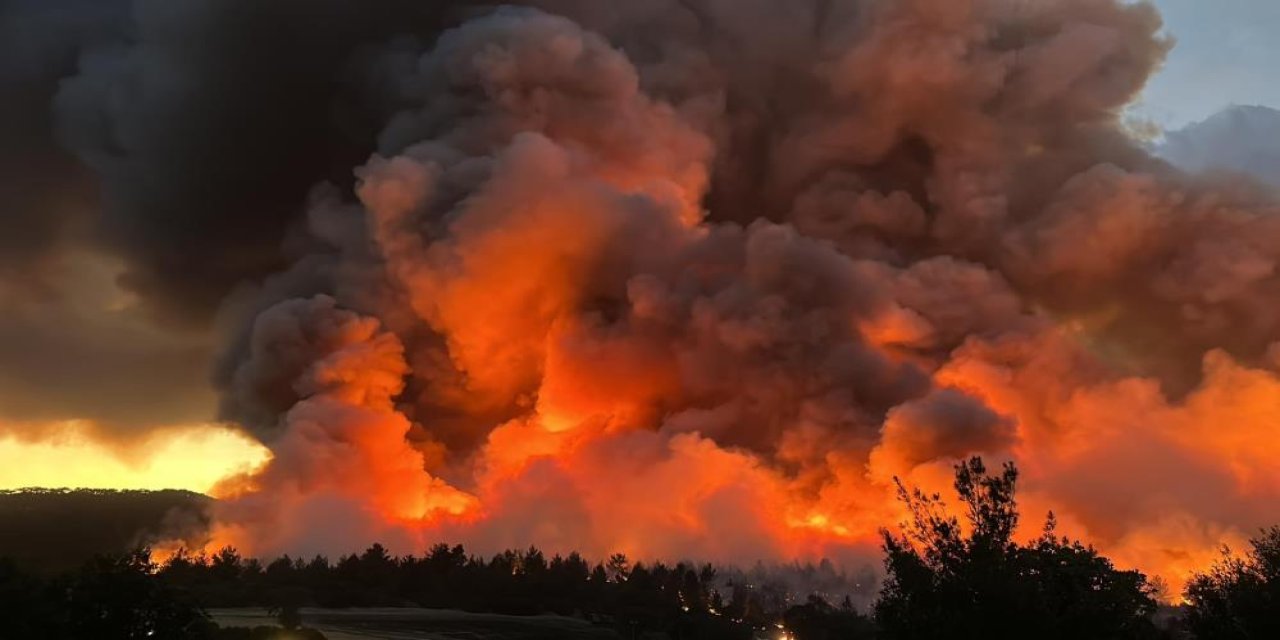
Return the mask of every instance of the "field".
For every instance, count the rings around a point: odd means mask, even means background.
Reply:
[[[429,609],[308,609],[301,610],[305,625],[321,631],[331,640],[618,640],[619,636],[611,630],[595,626],[581,619],[553,615],[531,616],[512,616]],[[209,612],[215,621],[222,626],[254,626],[275,624],[275,619],[262,609],[216,609]]]

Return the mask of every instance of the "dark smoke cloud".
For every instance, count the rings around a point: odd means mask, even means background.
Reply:
[[[175,327],[207,327],[218,308],[220,414],[259,434],[277,457],[257,475],[229,484],[215,535],[255,551],[333,550],[374,534],[411,547],[442,536],[495,547],[534,542],[601,555],[622,547],[656,555],[730,558],[862,551],[893,513],[891,475],[935,481],[955,458],[977,453],[1020,461],[1033,504],[1060,507],[1064,525],[1091,534],[1132,563],[1182,571],[1278,496],[1273,447],[1250,442],[1273,421],[1280,346],[1280,217],[1269,195],[1179,173],[1131,140],[1118,118],[1169,49],[1152,6],[1115,0],[618,0],[534,0],[496,9],[465,3],[256,0],[136,0],[118,17],[60,30],[76,69],[35,73],[53,108],[47,122],[91,174],[102,200],[74,240],[118,255],[135,311]],[[1112,485],[1118,497],[1095,508],[1061,481],[1076,469],[1098,474],[1141,452],[1159,478],[1201,455],[1199,476],[1239,495],[1230,501],[1177,492],[1178,484]],[[118,332],[102,343],[11,356],[54,377],[82,353],[93,363],[121,362],[142,337]],[[20,223],[43,248],[14,262],[69,255],[63,230],[76,220],[22,207]],[[176,344],[167,342],[148,370],[166,371]],[[338,512],[346,529],[314,536]],[[1168,515],[1149,525],[1118,511]],[[47,328],[30,318],[13,335]],[[31,157],[49,141],[32,137]]]
[[[282,530],[277,515],[340,502],[344,520],[409,541],[460,538],[485,550],[535,540],[554,549],[733,558],[823,553],[855,557],[895,513],[891,477],[944,484],[950,462],[974,453],[1020,462],[1032,512],[1055,508],[1067,527],[1096,539],[1120,559],[1178,579],[1237,529],[1257,524],[1260,502],[1279,493],[1265,447],[1245,445],[1275,417],[1280,219],[1266,196],[1206,178],[1188,179],[1132,141],[1119,117],[1170,48],[1150,5],[1109,0],[662,1],[640,3],[542,0],[486,13],[439,35],[423,34],[361,49],[351,77],[384,124],[352,198],[338,190],[318,196],[308,211],[309,253],[236,303],[246,317],[221,366],[224,415],[246,422],[286,457],[228,494],[217,540],[277,551],[336,543]],[[321,331],[333,310],[373,344],[397,339],[397,360],[341,358],[340,385],[317,397],[298,381],[335,363]],[[1124,472],[1129,457],[1149,454],[1150,483],[1109,477],[1103,501],[1071,487],[1074,476]],[[341,477],[373,478],[359,461],[407,438],[418,453],[388,455],[405,478],[357,484]],[[1236,498],[1216,501],[1164,478],[1197,458],[1195,476]],[[391,404],[361,391],[393,370],[409,372]],[[333,476],[315,477],[315,461],[342,460]],[[414,479],[432,486],[425,496],[403,489]],[[351,447],[360,433],[378,441]]]
[[[370,130],[357,109],[342,108],[344,63],[359,46],[402,32],[431,31],[441,4],[401,1],[368,3],[351,0],[301,1],[136,0],[131,6],[130,33],[124,39],[83,51],[76,74],[63,80],[54,102],[60,139],[100,178],[104,202],[97,229],[103,242],[126,259],[129,269],[122,281],[167,321],[205,323],[227,292],[239,283],[284,267],[280,246],[291,223],[301,214],[309,188],[326,178],[349,183],[349,168],[371,149]]]
[[[65,243],[76,222],[87,218],[94,201],[91,176],[70,154],[56,144],[51,106],[58,79],[73,72],[80,49],[124,31],[124,2],[108,0],[102,2],[66,0],[51,3],[38,0],[11,0],[0,11],[0,141],[0,170],[6,178],[0,185],[0,279],[8,283],[10,291],[49,295],[46,270],[55,263],[57,250]]]
[[[25,263],[53,249],[72,210],[94,206],[91,238],[127,260],[128,271],[122,281],[165,321],[206,324],[225,293],[244,280],[259,278],[286,265],[280,246],[290,225],[302,211],[310,187],[325,180],[350,185],[350,167],[367,157],[381,122],[366,115],[363,98],[346,84],[346,65],[362,46],[382,42],[397,34],[429,34],[460,15],[453,2],[323,0],[229,1],[199,0],[12,0],[3,8],[0,88],[5,144],[0,158],[7,177],[3,194],[3,263]],[[64,202],[80,194],[76,208]],[[100,203],[87,197],[100,190]]]
[[[1013,421],[994,412],[980,400],[952,389],[944,389],[894,408],[888,413],[877,449],[871,453],[869,463],[872,473],[888,478],[905,474],[921,463],[942,458],[962,458],[975,452],[993,452],[1008,449],[1016,440],[1016,429]]]
[[[42,272],[41,296],[0,283],[0,382],[0,435],[39,438],[63,420],[88,420],[93,434],[123,443],[145,436],[154,428],[209,421],[215,403],[207,382],[207,364],[214,349],[210,335],[168,331],[153,326],[128,294],[114,285],[112,278],[119,268],[115,261],[89,254],[65,253]]]
[[[377,121],[358,91],[349,91],[347,64],[360,47],[403,33],[431,33],[456,3],[339,0],[258,2],[249,0],[9,0],[0,11],[0,193],[0,298],[15,311],[0,321],[7,355],[0,362],[0,420],[8,423],[71,418],[93,419],[120,433],[181,420],[213,418],[208,401],[209,326],[222,299],[239,284],[259,278],[288,265],[286,239],[313,186],[327,180],[350,186],[350,168],[374,149]],[[128,313],[104,312],[73,298],[86,292],[74,269],[104,269],[105,262],[83,257],[104,252],[123,261],[124,271],[109,268],[131,300]]]

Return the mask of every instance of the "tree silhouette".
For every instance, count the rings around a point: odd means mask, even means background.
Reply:
[[[833,606],[824,599],[816,595],[810,595],[805,604],[792,606],[782,615],[785,626],[797,640],[854,640],[875,638],[875,625],[870,619],[857,613],[848,600],[839,608]]]
[[[948,512],[941,498],[899,485],[899,496],[911,515],[900,536],[883,531],[888,576],[874,610],[877,623],[885,637],[921,640],[936,638],[1037,639],[1095,639],[1146,638],[1158,635],[1149,618],[1156,608],[1152,587],[1139,572],[1117,570],[1093,549],[1058,536],[1051,513],[1041,536],[1025,546],[1011,539],[1019,521],[1015,493],[1018,473],[1012,464],[1006,464],[999,475],[990,475],[979,457],[956,466],[954,487],[964,507],[966,528]]]
[[[610,556],[610,557],[605,565],[605,569],[609,579],[615,582],[620,582],[628,579],[630,572],[630,563],[626,555],[622,553],[616,553]]]
[[[129,640],[149,638],[194,638],[207,631],[210,622],[197,604],[177,593],[156,574],[156,565],[151,562],[149,549],[142,549],[128,555],[119,557],[99,557],[79,572],[66,590],[68,632],[72,638],[92,638],[104,640]]]
[[[1247,640],[1280,638],[1280,527],[1271,527],[1250,541],[1251,548],[1244,557],[1234,557],[1224,548],[1224,557],[1206,573],[1194,576],[1184,593],[1189,606],[1186,620],[1188,628],[1201,640]]]
[[[63,615],[57,605],[57,598],[41,580],[20,570],[16,562],[3,558],[0,562],[0,629],[5,637],[18,638],[40,638],[59,637]]]

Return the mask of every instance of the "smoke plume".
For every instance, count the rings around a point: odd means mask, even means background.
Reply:
[[[112,444],[144,442],[158,428],[213,419],[208,369],[215,350],[215,311],[235,288],[286,267],[304,248],[294,248],[291,234],[316,182],[328,179],[349,186],[350,168],[374,151],[378,112],[346,82],[346,66],[360,48],[382,43],[403,30],[433,32],[453,7],[452,3],[379,0],[375,8],[359,0],[8,0],[0,4],[0,141],[0,307],[0,432],[27,437],[60,420],[91,421],[95,434]]]
[[[222,313],[233,322],[217,372],[223,416],[256,433],[275,453],[267,467],[222,486],[213,539],[253,553],[346,551],[377,538],[407,552],[444,538],[483,551],[534,544],[553,551],[731,560],[868,557],[879,527],[900,520],[891,479],[941,488],[955,460],[975,454],[1019,463],[1029,517],[1054,509],[1065,532],[1086,538],[1117,559],[1177,582],[1269,517],[1280,492],[1280,271],[1280,210],[1264,189],[1184,174],[1153,158],[1123,130],[1119,116],[1170,48],[1151,5],[1110,0],[660,0],[646,3],[543,0],[496,8],[464,5],[414,14],[411,3],[264,3],[223,15],[210,3],[135,3],[134,11],[153,11],[130,48],[94,54],[56,96],[67,142],[102,176],[110,213],[104,237],[129,259],[131,287],[163,308],[204,313],[243,278],[272,274],[230,296]],[[376,124],[353,138],[334,137],[333,112]],[[253,48],[273,23],[306,35]],[[334,170],[359,163],[352,181]]]

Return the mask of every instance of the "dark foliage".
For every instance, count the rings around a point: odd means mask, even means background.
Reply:
[[[846,598],[840,607],[835,607],[820,597],[811,595],[805,604],[793,606],[786,611],[783,617],[784,626],[792,633],[796,640],[855,640],[875,638],[875,625],[870,619],[857,613],[854,609],[852,603]]]
[[[1185,596],[1189,604],[1186,619],[1187,628],[1198,638],[1209,640],[1255,640],[1280,638],[1280,527],[1272,527],[1251,541],[1251,550],[1243,557],[1234,557],[1224,550],[1224,557],[1207,573],[1195,576],[1188,585]]]
[[[56,625],[63,614],[57,603],[50,586],[33,576],[22,572],[12,560],[0,558],[0,630],[4,630],[5,637],[22,638],[41,638],[52,625]]]
[[[97,558],[74,573],[48,580],[22,573],[12,563],[0,564],[0,592],[5,596],[0,602],[0,627],[5,637],[17,640],[77,640],[91,638],[96,640],[173,639],[205,639],[215,628],[195,601],[156,574],[158,567],[151,563],[149,552],[144,550],[127,555]]]
[[[75,572],[49,579],[22,572],[11,560],[0,560],[0,638],[7,640],[325,640],[325,636],[314,629],[301,628],[296,609],[281,609],[281,619],[299,623],[287,627],[220,628],[210,620],[192,594],[173,584],[151,560],[149,551],[142,549],[126,555],[97,557]]]
[[[888,578],[874,611],[884,638],[922,640],[934,638],[1034,639],[1118,639],[1159,637],[1150,618],[1157,608],[1152,585],[1137,571],[1119,571],[1093,549],[1056,535],[1052,513],[1040,538],[1022,546],[1011,539],[1019,519],[1015,500],[1016,470],[1008,464],[999,475],[989,475],[980,458],[957,466],[955,487],[964,506],[967,528],[944,510],[941,499],[899,486],[900,496],[912,515],[901,536],[883,533]]]
[[[659,633],[686,638],[750,638],[753,626],[732,606],[719,610],[723,599],[715,587],[716,570],[709,566],[628,563],[620,554],[605,564],[592,565],[576,553],[548,558],[537,548],[499,553],[488,560],[468,554],[461,546],[437,545],[422,556],[393,557],[377,543],[364,552],[339,558],[335,563],[321,556],[308,560],[285,556],[263,565],[228,548],[211,555],[176,554],[161,570],[160,576],[209,607],[267,606],[278,612],[284,626],[298,621],[290,616],[301,606],[332,607],[411,606],[513,615],[555,614],[582,617],[616,629],[623,635]],[[777,622],[781,608],[752,620],[760,626]],[[751,598],[747,590],[739,589],[745,602]]]
[[[630,564],[618,557],[613,564],[620,571],[610,580],[603,565],[592,566],[577,554],[548,558],[538,549],[501,553],[488,560],[466,554],[460,546],[437,545],[422,557],[393,557],[379,544],[361,554],[346,556],[333,563],[321,556],[308,561],[283,557],[265,565],[228,548],[210,556],[179,553],[162,565],[154,564],[145,548],[130,554],[97,557],[77,571],[51,579],[25,572],[10,560],[0,561],[0,637],[6,640],[141,640],[146,639],[221,640],[324,640],[317,631],[303,627],[302,607],[418,606],[515,615],[554,613],[580,617],[631,638],[657,633],[657,637],[748,640],[754,627],[717,610],[722,598],[712,585],[716,573],[710,566]],[[205,607],[261,607],[274,612],[281,627],[219,628],[204,614]],[[777,621],[778,615],[761,614],[760,620]]]
[[[65,590],[64,610],[66,615],[66,628],[72,638],[124,639],[141,638],[183,638],[197,636],[209,626],[207,618],[197,604],[188,595],[179,592],[155,574],[157,568],[151,561],[149,552],[143,550],[127,556],[98,558],[83,568]]]

